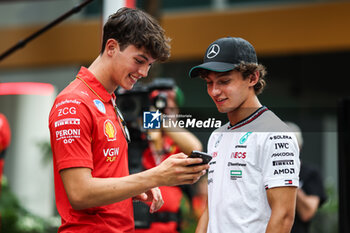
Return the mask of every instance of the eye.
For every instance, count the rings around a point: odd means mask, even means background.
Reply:
[[[231,81],[228,79],[227,80],[225,79],[223,80],[221,80],[217,83],[222,84],[227,84]]]
[[[136,63],[141,64],[145,63],[144,62],[144,61],[137,58],[135,58]]]

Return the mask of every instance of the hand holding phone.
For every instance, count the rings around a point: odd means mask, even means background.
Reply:
[[[212,158],[213,157],[206,153],[205,152],[197,151],[194,150],[189,157],[190,158],[202,158],[203,162],[202,163],[189,165],[190,166],[195,166],[199,165],[208,164]]]

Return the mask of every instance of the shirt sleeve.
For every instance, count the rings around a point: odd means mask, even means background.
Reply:
[[[268,133],[263,146],[262,154],[260,164],[262,164],[262,172],[265,189],[277,187],[292,186],[298,187],[299,183],[299,173],[300,169],[299,152],[299,148],[294,134],[289,132],[287,133],[276,132],[274,133]]]
[[[77,167],[85,167],[93,169],[93,157],[91,145],[93,121],[91,112],[86,104],[82,101],[76,98],[64,98],[62,97],[57,99],[50,113],[49,125],[50,131],[51,143],[54,159],[54,164],[59,171],[66,168]]]

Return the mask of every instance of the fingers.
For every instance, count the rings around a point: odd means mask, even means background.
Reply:
[[[179,154],[175,154],[169,157],[177,159],[180,159],[176,161],[182,165],[186,165],[186,166],[199,164],[203,162],[204,161],[200,158],[191,158],[186,155],[187,154],[181,153],[177,153]]]
[[[185,183],[183,184],[193,184],[197,182],[202,176],[206,174],[206,170],[202,170],[199,172],[191,174],[187,174],[183,176],[184,181]]]
[[[207,164],[200,165],[196,165],[196,164],[195,162],[194,166],[193,166],[186,167],[188,171],[188,173],[196,173],[207,170],[208,168],[209,170],[209,165]],[[192,163],[190,164],[192,165]]]
[[[133,196],[133,200],[146,201],[147,201],[148,197],[149,196],[145,193],[143,193],[138,195],[134,197]]]
[[[188,156],[182,153],[178,153],[171,156],[162,162],[156,169],[158,169],[157,175],[159,175],[160,181],[158,185],[161,186],[172,186],[184,184],[192,184],[198,181],[201,176],[204,175],[206,170],[209,169],[209,164],[199,165],[203,160],[200,158],[188,158]]]
[[[154,188],[150,190],[152,191],[151,192],[153,196],[153,198],[152,203],[150,207],[150,213],[153,213],[159,210],[164,203],[161,193],[159,189],[160,188]]]
[[[179,154],[174,154],[169,157],[170,158],[184,159],[188,157],[186,154],[182,153],[177,153]]]
[[[171,184],[171,186],[186,184],[193,184],[197,182],[202,176],[206,174],[206,169],[207,165],[203,165],[199,166],[191,167],[186,167],[184,168],[186,172],[182,171],[184,172],[178,173],[178,174],[176,178],[176,183]]]

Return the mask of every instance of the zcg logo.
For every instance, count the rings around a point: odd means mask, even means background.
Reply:
[[[76,109],[77,108],[73,107],[68,108],[70,107],[66,107],[62,109],[58,109],[58,116],[61,116],[69,114],[74,115],[76,114]]]

